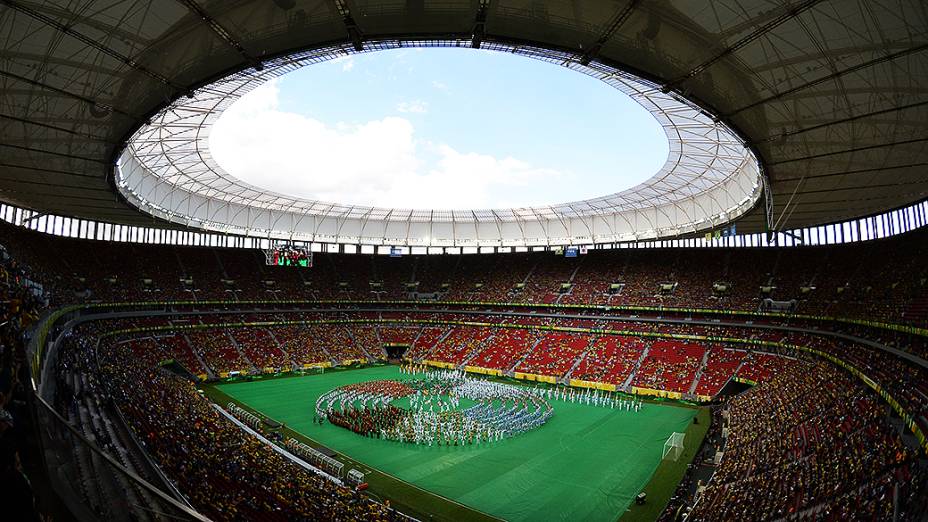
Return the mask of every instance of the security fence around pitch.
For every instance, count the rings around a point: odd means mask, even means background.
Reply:
[[[239,407],[234,402],[229,402],[226,409],[231,414],[239,420],[257,431],[261,431],[264,423],[263,420],[256,415]]]
[[[292,453],[297,455],[316,467],[335,477],[340,479],[344,478],[343,472],[344,464],[341,462],[293,438],[287,438],[283,445]]]
[[[608,335],[725,343],[799,351],[824,358],[848,371],[877,392],[900,416],[928,454],[928,438],[916,422],[914,416],[909,412],[885,389],[857,367],[835,356],[819,350],[794,344],[753,339],[642,331],[621,330],[543,325],[532,325],[470,321],[429,319],[395,319],[371,318],[367,319],[335,319],[288,321],[271,321],[199,324],[172,326],[155,326],[113,330],[102,334],[100,338],[137,333],[224,328],[236,328],[286,326],[304,326],[333,324],[342,325],[415,325],[456,326],[533,330],[601,335]],[[712,400],[707,396],[686,396],[679,392],[632,387],[631,393],[674,399],[685,399],[701,401]],[[572,380],[570,386],[587,387],[615,391],[615,385],[585,381]],[[503,371],[466,365],[465,370],[474,373],[499,376]],[[452,363],[437,361],[423,361],[423,363],[444,368],[455,367]],[[532,374],[521,374],[523,379],[548,381],[550,376],[540,376]]]
[[[293,438],[287,438],[283,444],[290,452],[300,457],[310,464],[338,479],[343,479],[343,463]],[[234,402],[229,402],[226,407],[226,411],[244,424],[259,432],[263,431],[263,426],[269,423],[269,420],[240,407]]]

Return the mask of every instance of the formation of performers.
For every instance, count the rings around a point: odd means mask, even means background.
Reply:
[[[534,392],[548,399],[567,401],[581,404],[597,406],[627,411],[640,412],[643,406],[643,402],[638,399],[628,399],[616,396],[606,391],[587,388],[580,390],[572,388],[567,389],[563,388],[549,388],[535,388]]]
[[[316,422],[327,421],[365,436],[429,446],[465,446],[499,441],[535,429],[548,421],[555,411],[548,400],[558,400],[628,411],[641,411],[641,401],[620,398],[600,390],[583,390],[518,386],[471,377],[461,370],[436,370],[414,365],[401,366],[401,373],[419,375],[419,378],[406,381],[384,380],[353,384],[340,387],[320,396],[315,405]],[[393,404],[399,399],[408,399],[408,409]]]
[[[399,366],[400,373],[402,374],[413,375],[429,373],[429,372],[434,371],[434,368],[420,363],[407,362]]]

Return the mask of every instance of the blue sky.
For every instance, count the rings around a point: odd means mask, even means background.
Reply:
[[[593,197],[625,189],[649,178],[663,165],[667,155],[667,140],[655,119],[629,97],[599,81],[557,66],[504,53],[458,49],[406,49],[352,56],[304,68],[265,85],[235,103],[218,122],[211,136],[211,149],[218,162],[233,175],[258,186],[300,196],[348,203],[420,208],[492,208],[549,204]]]

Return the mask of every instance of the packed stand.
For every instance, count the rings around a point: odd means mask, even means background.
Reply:
[[[925,480],[913,452],[905,445],[886,417],[886,408],[877,396],[852,376],[827,363],[796,361],[769,381],[731,400],[727,412],[727,438],[721,463],[703,493],[699,495],[689,518],[695,520],[780,519],[787,517],[812,520],[887,520],[893,518],[893,489],[897,487],[903,509],[900,520],[914,519],[919,513],[905,511],[912,497],[920,493]]]

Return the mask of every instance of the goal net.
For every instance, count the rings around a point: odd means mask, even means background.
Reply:
[[[664,444],[662,458],[665,459],[669,458],[676,462],[682,454],[684,449],[684,433],[674,432],[671,435]]]

